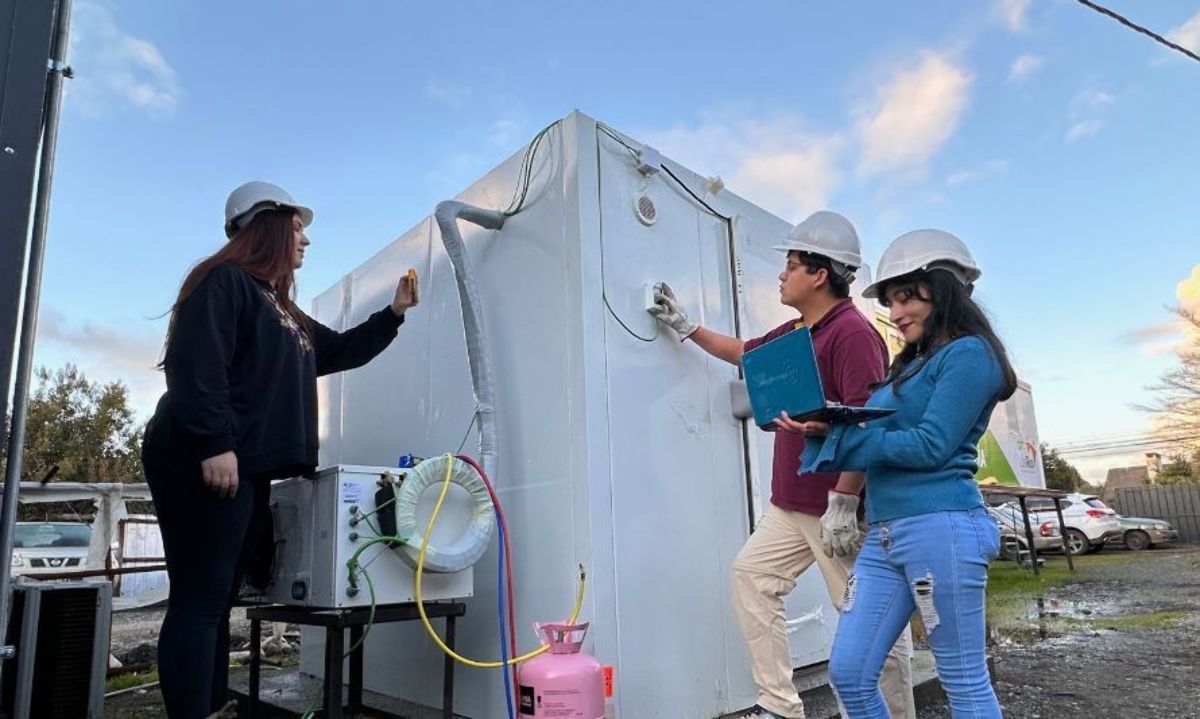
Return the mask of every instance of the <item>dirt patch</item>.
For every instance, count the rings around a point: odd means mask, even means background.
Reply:
[[[1068,575],[1063,557],[1049,557],[1044,579],[1032,579],[1031,573],[1020,575],[1013,563],[998,563],[993,571],[995,596],[989,596],[989,616],[997,693],[1005,716],[1010,719],[1104,719],[1120,717],[1153,717],[1157,719],[1200,719],[1200,682],[1196,682],[1196,667],[1200,665],[1200,644],[1195,641],[1200,625],[1200,547],[1183,547],[1140,552],[1112,551],[1076,559],[1079,571]],[[921,719],[941,719],[951,717],[946,705],[922,709]]]
[[[139,663],[155,661],[157,652],[156,644],[165,612],[163,606],[115,613],[112,618],[111,645],[110,652],[124,663]],[[235,650],[247,646],[251,626],[245,615],[245,609],[239,607],[232,610],[230,628],[232,645]],[[267,625],[263,633],[270,631]]]

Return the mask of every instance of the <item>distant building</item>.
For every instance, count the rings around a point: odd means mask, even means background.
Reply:
[[[1108,469],[1104,489],[1103,498],[1106,503],[1111,501],[1115,496],[1117,489],[1125,487],[1136,487],[1149,485],[1151,481],[1149,462],[1144,466]]]
[[[1149,482],[1154,483],[1158,481],[1158,477],[1162,469],[1162,455],[1157,452],[1146,452],[1146,469]]]

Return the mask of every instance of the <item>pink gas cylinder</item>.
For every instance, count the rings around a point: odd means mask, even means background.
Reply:
[[[541,639],[549,645],[549,650],[521,665],[519,671],[519,712],[522,717],[565,719],[603,719],[605,711],[605,679],[603,667],[597,660],[580,651],[590,623],[575,624],[536,624],[535,629]]]

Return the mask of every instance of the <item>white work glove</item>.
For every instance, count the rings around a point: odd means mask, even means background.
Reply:
[[[846,494],[831,490],[828,494],[828,508],[820,520],[820,539],[824,553],[830,557],[844,557],[853,556],[861,548],[862,540],[858,524],[857,512],[859,505],[859,496]]]
[[[666,282],[655,283],[653,290],[654,307],[647,311],[658,320],[672,329],[679,337],[683,341],[698,329],[699,325],[690,321],[678,301],[674,293]]]

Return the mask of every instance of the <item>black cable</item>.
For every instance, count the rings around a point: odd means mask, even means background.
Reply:
[[[602,290],[602,299],[605,306],[610,314],[626,332],[634,338],[640,341],[649,343],[655,341],[659,334],[658,322],[655,323],[655,333],[650,337],[644,337],[638,334],[633,330],[620,318],[612,307],[605,293]]]
[[[1188,49],[1179,45],[1152,31],[1129,20],[1123,16],[1109,9],[1088,0],[1075,0],[1080,4],[1115,20],[1126,27],[1144,35],[1169,48],[1181,53],[1194,60],[1200,62],[1200,56]]]
[[[669,176],[697,202],[701,205],[709,212],[727,223],[731,222],[731,217],[724,215],[716,210],[700,197],[665,165],[660,165],[663,171]]]
[[[727,236],[731,273],[732,295],[734,302],[734,336],[741,339],[742,331],[740,314],[738,309],[740,262],[737,258],[736,242],[732,217],[720,213],[699,196],[664,164],[660,164],[661,169],[690,196],[710,213],[724,222]],[[750,460],[751,450],[750,424],[742,421],[741,428],[744,452],[743,459],[747,492],[753,494],[754,490],[753,483],[754,474]],[[752,502],[747,504],[749,527],[755,526],[756,519]],[[739,379],[744,379],[744,370],[739,362],[737,368]]]

